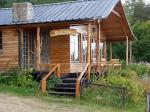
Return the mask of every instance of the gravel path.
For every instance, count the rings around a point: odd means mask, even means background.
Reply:
[[[48,104],[50,103],[48,103],[37,99],[31,98],[25,98],[13,96],[2,94],[0,94],[0,112],[84,112],[78,109],[80,108],[72,107],[67,107],[62,104],[56,103],[56,102]]]

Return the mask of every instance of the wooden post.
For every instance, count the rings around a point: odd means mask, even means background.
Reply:
[[[129,60],[128,57],[129,59],[128,52],[129,51],[128,44],[128,36],[126,36],[126,65],[128,65]]]
[[[24,56],[23,58],[24,54],[23,51],[24,53],[23,49],[24,45],[23,41],[24,37],[23,33],[23,29],[21,29],[20,32],[21,32],[21,36],[20,40],[21,44],[21,51],[20,49],[21,53],[21,68],[23,68],[23,62]]]
[[[107,61],[107,43],[105,39],[104,46],[104,57]]]
[[[132,62],[132,41],[130,41],[130,65]]]
[[[110,62],[112,59],[112,43],[110,41],[109,45],[110,43]]]
[[[79,60],[81,64],[83,61],[83,57],[82,48],[83,50],[82,41],[83,41],[82,38],[82,34],[80,32],[80,34],[79,38],[80,36],[79,41],[79,50],[80,56],[80,60]]]
[[[101,36],[100,31],[100,23],[98,21],[97,28],[97,37],[96,48],[96,52],[97,58],[96,56],[98,66],[97,69],[98,72],[100,72],[100,40]]]
[[[40,27],[37,27],[37,67],[38,71],[40,68],[39,64],[40,66],[40,49],[41,51],[40,46]]]
[[[30,65],[30,32],[27,33],[27,37],[28,49],[28,64],[27,64],[29,69]]]
[[[91,46],[91,23],[88,24],[87,33],[87,63],[89,63],[90,65],[91,61],[91,48],[90,50]],[[88,71],[88,80],[90,80],[90,70],[91,68],[89,64]]]
[[[60,64],[59,64],[56,70],[56,74],[59,79],[60,77]]]
[[[41,86],[42,94],[45,94],[46,92],[46,80],[43,80],[42,78],[41,82]]]
[[[76,80],[76,97],[80,97],[80,80]]]

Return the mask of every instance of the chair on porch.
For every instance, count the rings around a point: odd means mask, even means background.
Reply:
[[[110,65],[114,68],[112,69],[121,69],[121,64],[119,59],[111,59],[110,61]]]
[[[107,60],[104,58],[102,58],[101,61],[101,69],[104,70],[107,66]]]

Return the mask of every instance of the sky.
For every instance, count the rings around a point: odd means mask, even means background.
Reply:
[[[143,0],[147,3],[150,4],[150,0]],[[128,0],[120,0],[124,3],[124,2]]]

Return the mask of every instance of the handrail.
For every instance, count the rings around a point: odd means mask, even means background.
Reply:
[[[41,79],[41,86],[42,94],[45,94],[46,90],[46,81],[48,78],[49,77],[50,77],[52,73],[56,70],[56,73],[57,77],[61,78],[60,77],[60,64],[57,64],[50,72]]]
[[[76,97],[80,97],[80,82],[85,73],[88,69],[88,68],[90,65],[91,64],[87,63],[84,69],[80,74],[76,81],[76,95],[75,93]]]

